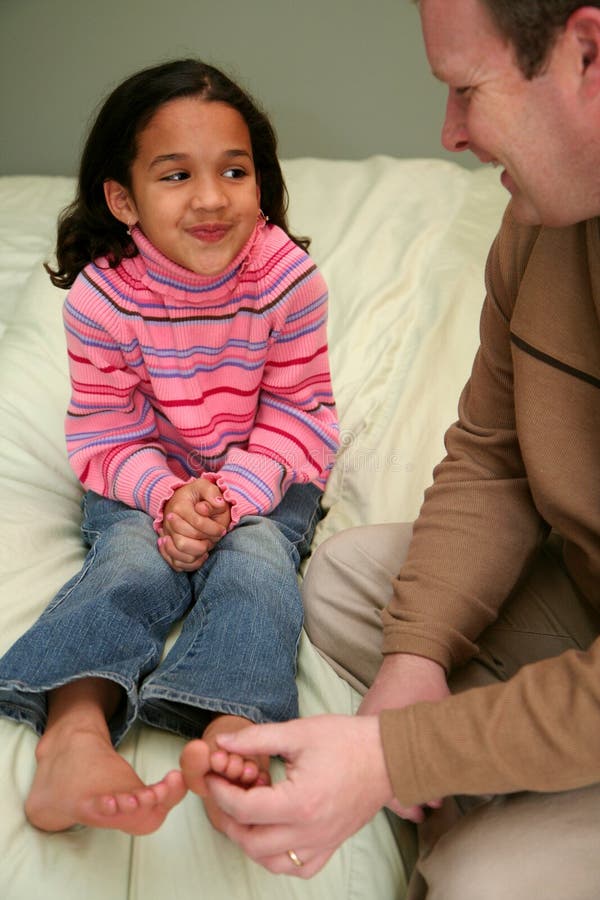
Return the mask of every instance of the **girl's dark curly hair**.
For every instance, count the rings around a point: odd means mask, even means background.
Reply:
[[[271,223],[279,226],[302,248],[307,249],[310,241],[290,234],[287,222],[288,195],[277,154],[277,136],[266,114],[246,92],[221,71],[196,59],[180,59],[147,68],[126,79],[105,100],[88,135],[81,158],[76,198],[59,216],[56,254],[57,268],[45,267],[53,283],[60,288],[69,288],[85,265],[100,256],[108,257],[111,266],[117,266],[123,258],[135,256],[138,251],[128,235],[126,227],[111,215],[104,197],[104,182],[110,179],[131,190],[131,168],[136,156],[138,137],[162,105],[177,98],[195,96],[209,102],[223,102],[238,111],[248,127],[257,177],[261,191],[261,208]]]

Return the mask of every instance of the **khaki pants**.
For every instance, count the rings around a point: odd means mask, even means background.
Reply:
[[[524,793],[490,798],[450,798],[419,827],[419,859],[407,893],[410,900],[538,900],[595,900],[600,897],[600,784],[586,788],[553,794]],[[309,566],[303,585],[306,629],[314,645],[340,675],[362,694],[372,682],[381,662],[381,610],[391,597],[391,578],[397,574],[405,556],[412,530],[410,524],[357,527],[334,536],[318,548]],[[582,601],[561,564],[559,540],[552,538],[543,548],[531,572],[505,604],[497,621],[480,636],[478,657],[453,673],[448,683],[453,692],[510,678],[522,665],[559,654],[570,648],[586,649],[600,632],[600,618]]]

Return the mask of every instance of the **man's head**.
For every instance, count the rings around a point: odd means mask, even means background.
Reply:
[[[419,5],[427,54],[434,74],[448,85],[449,95],[441,142],[451,151],[471,150],[481,161],[502,166],[502,182],[512,195],[514,214],[525,223],[559,226],[600,215],[600,53],[600,6],[578,4],[570,0],[431,0],[420,0]]]
[[[548,57],[557,37],[574,11],[583,6],[600,8],[600,0],[583,3],[579,0],[481,0],[487,8],[499,31],[513,47],[517,62],[526,78],[531,78],[540,73]]]

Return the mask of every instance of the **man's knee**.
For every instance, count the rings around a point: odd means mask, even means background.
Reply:
[[[309,565],[302,588],[305,613],[305,627],[310,639],[341,676],[360,692],[364,692],[372,682],[381,663],[381,611],[389,602],[392,592],[392,580],[404,558],[411,530],[410,526],[383,525],[360,527],[341,532],[320,545]]]
[[[302,590],[305,609],[313,611],[318,614],[321,602],[327,598],[338,583],[344,581],[344,573],[349,561],[353,556],[353,529],[334,535],[318,546],[311,556],[303,581]]]
[[[398,524],[354,527],[338,533],[321,544],[314,553],[307,570],[303,585],[303,598],[307,614],[318,616],[321,609],[330,605],[338,596],[343,603],[373,606],[374,601],[379,609],[388,603],[392,590],[391,584],[405,557],[412,530],[412,525]]]

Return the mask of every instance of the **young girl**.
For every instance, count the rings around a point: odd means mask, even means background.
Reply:
[[[53,832],[80,823],[141,834],[154,830],[187,789],[178,769],[146,786],[115,749],[136,719],[192,739],[183,752],[198,787],[198,767],[216,747],[216,734],[255,723],[296,717],[295,656],[303,617],[296,576],[320,515],[320,498],[337,449],[337,424],[328,368],[325,283],[305,251],[307,243],[288,234],[285,191],[272,126],[253,101],[221,72],[196,60],[181,60],[147,69],[126,80],[106,100],[90,133],[81,162],[77,197],[60,219],[53,283],[69,290],[64,309],[72,392],[65,424],[70,461],[84,488],[82,533],[89,551],[82,569],[64,586],[32,628],[0,660],[0,713],[31,725],[39,735],[36,773],[26,804],[27,817],[39,828]],[[268,781],[268,759],[243,759],[213,752],[219,772],[243,786]],[[185,617],[181,632],[163,660],[163,648],[172,624]]]

